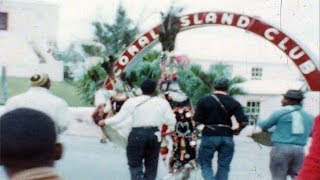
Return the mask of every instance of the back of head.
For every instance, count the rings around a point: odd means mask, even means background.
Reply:
[[[228,90],[230,85],[230,81],[227,78],[223,77],[219,77],[221,78],[216,78],[214,81],[213,86],[215,90],[226,91]]]
[[[33,167],[49,165],[53,162],[54,158],[55,148],[57,135],[56,134],[54,123],[50,117],[43,113],[35,110],[24,108],[20,108],[3,114],[0,118],[0,160],[2,164],[8,167],[22,166]]]
[[[30,79],[32,88],[33,87],[41,87],[48,88],[49,90],[50,86],[50,80],[48,74],[44,73],[42,74],[37,74],[33,75]]]
[[[155,81],[148,79],[144,81],[143,81],[140,87],[143,93],[143,94],[150,95],[154,93],[155,93],[156,87],[157,87],[157,83]]]

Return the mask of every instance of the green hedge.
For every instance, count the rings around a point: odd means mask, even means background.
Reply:
[[[81,106],[92,106],[80,99],[79,93],[77,91],[76,87],[72,83],[64,82],[66,81],[60,82],[54,82],[54,80],[51,84],[51,89],[52,93],[66,100],[70,107],[71,106],[76,106],[74,107]],[[8,88],[9,98],[25,91],[30,87],[29,80],[28,78],[24,78],[8,77]]]

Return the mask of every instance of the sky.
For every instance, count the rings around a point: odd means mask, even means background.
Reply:
[[[281,30],[298,43],[314,61],[319,66],[319,0],[216,0],[202,0],[200,1],[190,0],[87,0],[4,0],[7,1],[20,1],[31,2],[44,1],[59,5],[59,19],[58,46],[62,49],[66,48],[70,43],[88,40],[91,40],[93,36],[91,23],[96,20],[112,23],[119,3],[121,2],[127,12],[128,17],[138,24],[142,34],[148,31],[161,22],[160,12],[166,12],[172,4],[183,9],[182,15],[185,14],[206,11],[222,11],[239,13],[255,17]],[[219,26],[211,26],[186,31],[178,35],[176,43],[176,54],[185,54],[194,59],[203,59],[261,61],[276,62],[280,61],[284,63],[288,63],[288,57],[272,44],[265,40],[251,33],[247,33],[236,28]]]

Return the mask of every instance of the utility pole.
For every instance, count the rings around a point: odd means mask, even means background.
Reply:
[[[0,90],[1,88],[1,97],[0,104],[5,104],[6,100],[7,102],[8,96],[8,84],[6,74],[6,68],[3,64],[1,67],[1,79],[0,81],[1,85]]]

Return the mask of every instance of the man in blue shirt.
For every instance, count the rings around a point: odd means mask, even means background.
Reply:
[[[302,164],[304,156],[304,147],[306,143],[311,132],[313,121],[313,117],[308,113],[302,109],[302,101],[304,97],[301,91],[297,90],[288,90],[284,96],[281,102],[283,107],[271,114],[271,116],[266,120],[258,123],[258,126],[263,130],[267,130],[275,125],[275,129],[271,137],[271,141],[273,145],[270,155],[270,168],[273,180],[285,180],[288,174],[293,178],[296,176]]]

